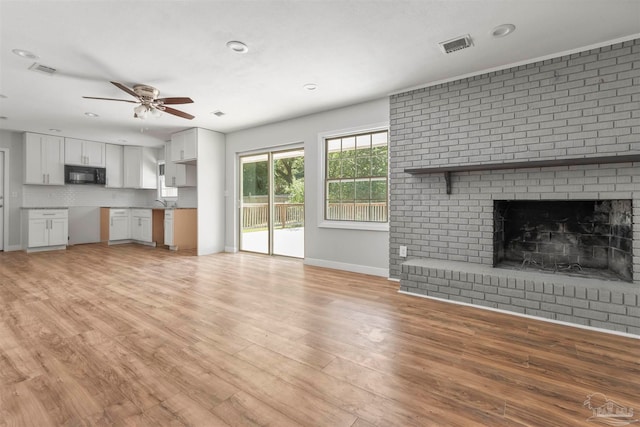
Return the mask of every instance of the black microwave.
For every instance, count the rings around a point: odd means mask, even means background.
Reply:
[[[104,168],[80,166],[65,165],[65,183],[70,184],[91,184],[106,185],[106,169]]]

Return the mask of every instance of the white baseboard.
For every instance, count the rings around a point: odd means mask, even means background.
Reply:
[[[22,245],[7,245],[4,250],[6,251],[4,252],[17,251],[23,250],[23,249]]]
[[[633,334],[595,327],[562,321],[515,312],[496,308],[478,305],[447,299],[429,296],[406,291],[398,290],[398,293],[418,297],[449,303],[486,310],[521,317],[567,326],[593,331],[611,334],[640,340],[640,335]]]
[[[359,273],[383,277],[387,278],[389,275],[388,269],[344,263],[319,259],[305,258],[304,260],[304,264],[309,265],[327,268],[342,270]]]
[[[230,253],[234,253],[238,252],[237,248],[233,246],[225,246],[224,248],[224,252]]]

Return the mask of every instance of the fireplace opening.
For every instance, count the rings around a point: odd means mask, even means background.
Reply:
[[[633,281],[632,226],[632,200],[551,201],[527,201],[511,200],[509,201],[494,201],[494,267],[543,271],[576,276],[614,280]]]

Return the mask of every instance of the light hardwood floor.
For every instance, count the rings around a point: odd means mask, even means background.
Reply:
[[[27,254],[20,252],[0,253],[0,426],[184,426],[332,426],[588,426],[591,411],[582,405],[588,395],[599,392],[623,406],[634,408],[640,419],[640,340],[599,333],[398,294],[398,284],[381,278],[307,266],[298,260],[247,254],[222,254],[200,257],[137,245],[105,246],[99,244],[75,246],[60,252]]]

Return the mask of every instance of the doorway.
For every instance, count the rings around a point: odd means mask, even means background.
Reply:
[[[304,149],[299,149],[265,152],[240,157],[240,250],[259,253],[304,258]]]

